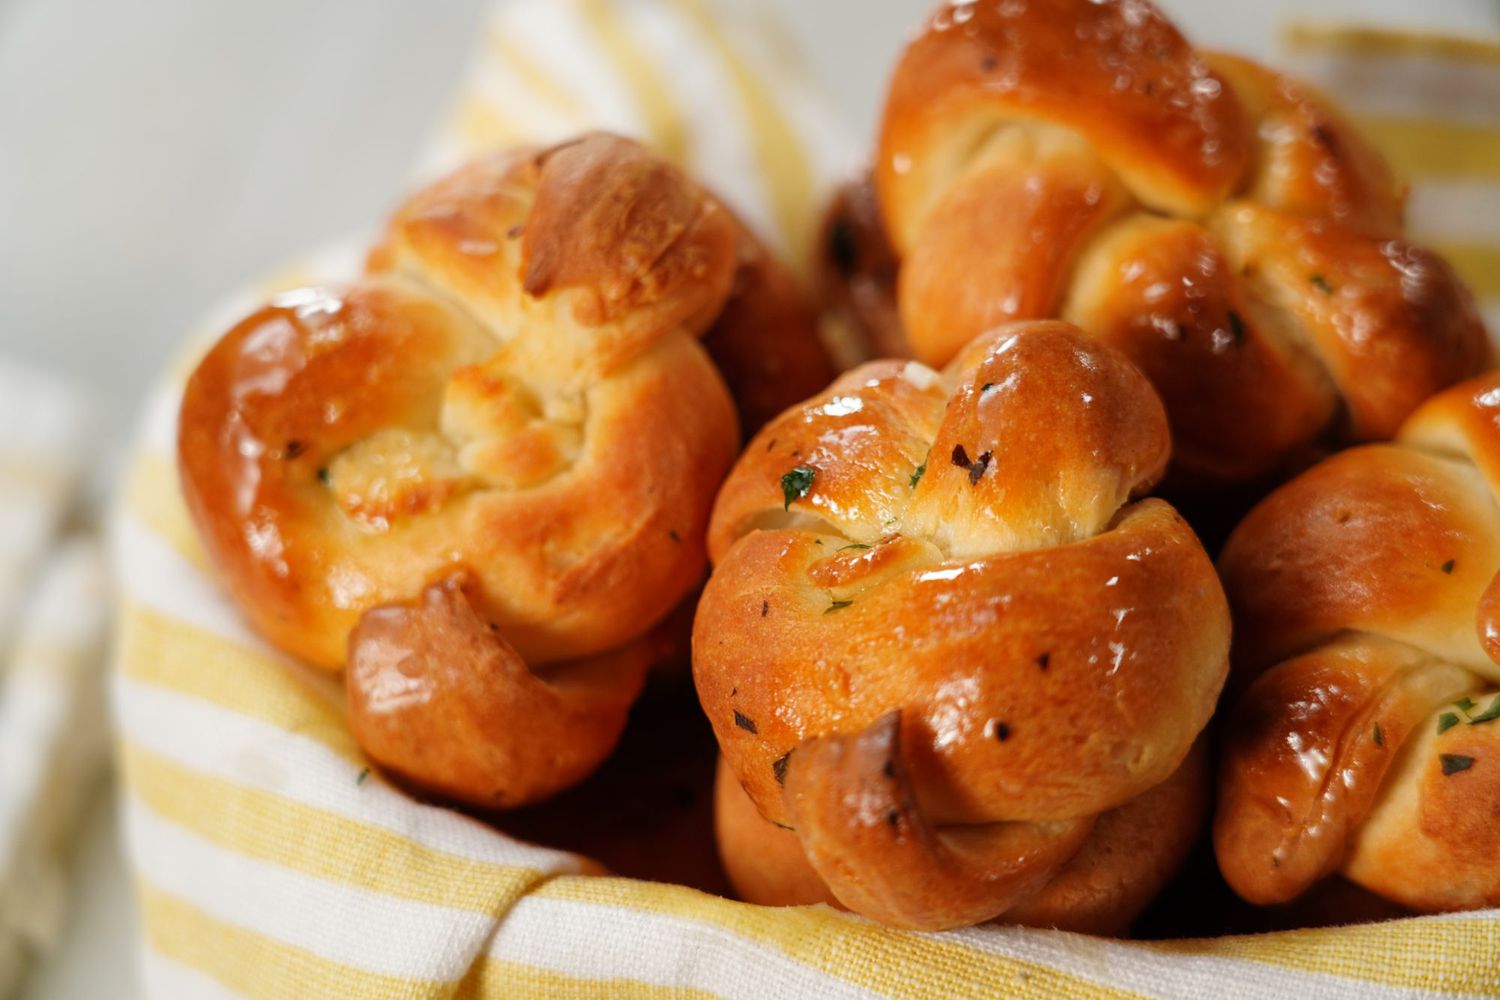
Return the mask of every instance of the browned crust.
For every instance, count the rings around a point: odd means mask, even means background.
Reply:
[[[1162,391],[1178,443],[1171,485],[1175,492],[1213,492],[1288,476],[1323,447],[1388,438],[1425,397],[1490,366],[1490,345],[1470,295],[1446,261],[1402,238],[1403,187],[1371,144],[1314,89],[1240,58],[1198,54],[1150,4],[1136,0],[978,1],[941,7],[898,63],[887,100],[874,168],[880,215],[899,260],[900,318],[911,355],[931,365],[945,364],[972,338],[1005,321],[1062,316],[1127,353]]]
[[[1285,902],[1336,872],[1402,905],[1425,912],[1493,905],[1500,900],[1500,826],[1500,722],[1487,718],[1490,706],[1500,709],[1500,661],[1495,660],[1495,581],[1500,573],[1500,522],[1495,459],[1500,443],[1500,375],[1490,374],[1451,388],[1424,405],[1402,429],[1395,444],[1362,447],[1330,458],[1270,495],[1235,529],[1219,564],[1235,615],[1237,684],[1245,689],[1227,725],[1215,843],[1221,869],[1234,889],[1254,903]]]
[[[738,263],[729,296],[713,323],[702,336],[702,343],[727,383],[736,402],[743,431],[748,437],[786,408],[827,386],[836,372],[819,339],[815,317],[796,281],[751,233],[741,225],[738,247]]]
[[[1208,768],[1205,742],[1201,739],[1173,776],[1136,798],[1098,816],[1086,841],[1035,893],[1002,913],[999,922],[1101,935],[1122,935],[1183,863],[1208,813]],[[716,825],[720,854],[735,891],[743,899],[763,905],[783,906],[822,903],[842,906],[809,862],[796,832],[779,828],[762,818],[721,758],[716,781]]]
[[[981,2],[942,6],[899,61],[887,98],[876,171],[883,208],[899,248],[909,248],[931,198],[918,193],[944,181],[946,164],[927,156],[925,147],[950,143],[963,131],[965,141],[1005,122],[1044,123],[1084,136],[1140,200],[1158,209],[1199,215],[1236,188],[1247,165],[1248,137],[1244,115],[1234,94],[1155,7],[1139,2],[1068,0],[1046,3]]]
[[[1206,52],[1205,58],[1236,92],[1251,121],[1258,122],[1251,171],[1242,196],[1295,215],[1326,218],[1364,236],[1377,238],[1401,235],[1406,188],[1396,180],[1384,158],[1328,97],[1307,84],[1235,55]]]
[[[694,670],[699,693],[729,767],[765,818],[793,826],[791,771],[800,753],[837,755],[843,738],[877,739],[880,719],[892,718],[903,776],[900,811],[911,831],[956,825],[1070,830],[1158,785],[1179,767],[1211,712],[1227,667],[1227,607],[1208,558],[1181,518],[1161,501],[1126,502],[1157,477],[1166,460],[1165,416],[1142,376],[1118,356],[1060,323],[1016,324],[973,344],[942,374],[896,362],[879,362],[849,373],[826,392],[768,425],[745,452],[718,500],[710,539],[717,566],[700,604],[694,630]],[[1072,850],[1013,882],[1002,845],[982,867],[991,888],[959,907],[931,909],[877,870],[870,842],[853,854],[856,825],[838,824],[838,767],[806,777],[827,841],[805,846],[815,858],[866,858],[841,875],[816,862],[845,905],[902,925],[945,926],[989,918],[1028,895]],[[788,494],[780,477],[799,468],[815,470],[805,490]],[[962,883],[968,866],[932,863]],[[1108,598],[1079,604],[1078,593]]]
[[[1330,380],[1317,366],[1262,331],[1262,321],[1213,236],[1197,222],[1137,215],[1092,243],[1080,259],[1062,315],[1134,360],[1161,394],[1172,430],[1174,472],[1179,484],[1198,486],[1247,481],[1275,470],[1291,453],[1321,433],[1336,418],[1336,400]]]
[[[1076,155],[1057,154],[1037,163],[1018,162],[1001,155],[971,172],[938,200],[904,260],[899,279],[899,299],[903,324],[915,356],[931,361],[951,359],[974,335],[1014,320],[1058,315],[1077,254],[1103,227],[1131,205],[1128,197],[1107,168],[1088,150]]]
[[[526,805],[583,779],[599,765],[618,741],[631,706],[642,685],[652,652],[650,640],[640,640],[620,651],[552,667],[545,678],[537,676],[504,637],[478,615],[463,590],[465,578],[454,577],[429,586],[419,598],[366,611],[350,635],[346,681],[351,729],[367,756],[394,775],[430,793],[492,809]]]
[[[420,670],[427,706],[383,715],[368,708],[388,670],[349,672],[356,731],[376,761],[429,791],[486,805],[528,802],[575,781],[607,752],[640,683],[640,658],[624,654],[700,582],[705,568],[705,532],[714,492],[733,460],[739,436],[733,401],[699,337],[706,335],[745,412],[757,421],[824,383],[830,373],[799,290],[757,241],[717,200],[666,162],[624,138],[591,133],[546,150],[515,149],[483,158],[417,192],[396,213],[363,278],[341,290],[307,290],[282,297],[234,326],[209,352],[188,381],[180,412],[179,462],[185,499],[220,578],[258,630],[284,651],[323,668],[339,669],[352,631]],[[572,691],[562,677],[606,675],[586,709],[556,693]],[[468,619],[435,597],[430,585],[461,577]],[[581,711],[596,730],[565,747],[558,742]],[[496,627],[496,635],[467,635],[459,620]]]

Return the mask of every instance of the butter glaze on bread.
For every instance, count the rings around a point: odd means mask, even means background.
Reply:
[[[1082,847],[1033,895],[999,916],[1001,922],[1107,936],[1122,936],[1183,863],[1203,827],[1210,805],[1208,754],[1202,736],[1182,764],[1167,780],[1098,817]],[[721,758],[715,784],[715,826],[721,857],[734,890],[744,900],[763,905],[784,906],[826,903],[843,908],[810,863],[797,835],[764,819]]]
[[[191,375],[180,411],[179,454],[184,496],[220,578],[258,630],[284,651],[318,667],[347,670],[352,728],[370,757],[418,787],[485,806],[514,806],[549,794],[585,775],[613,746],[651,658],[647,632],[699,583],[706,565],[704,536],[713,495],[736,454],[739,437],[734,401],[701,338],[712,337],[750,420],[775,412],[827,371],[792,282],[722,205],[675,168],[627,140],[595,133],[548,149],[517,149],[488,156],[417,193],[397,212],[364,277],[343,290],[314,289],[283,295],[227,332]]]
[[[822,394],[767,425],[744,452],[716,502],[709,538],[716,569],[699,605],[693,639],[695,681],[727,764],[763,819],[794,830],[808,861],[842,905],[888,924],[926,928],[960,926],[994,918],[1031,900],[1087,845],[1097,819],[1167,781],[1179,769],[1212,710],[1228,664],[1228,611],[1210,561],[1184,521],[1161,500],[1130,502],[1160,476],[1170,449],[1161,403],[1137,368],[1062,322],[1017,324],[976,339],[941,374],[915,362],[877,361],[847,373]]]
[[[1446,262],[1402,237],[1403,191],[1377,151],[1315,90],[1241,58],[1196,51],[1154,7],[1140,0],[974,0],[943,5],[903,55],[890,85],[874,173],[879,211],[900,264],[897,303],[911,355],[930,364],[945,364],[973,336],[1013,319],[1061,316],[1125,353],[1142,368],[1164,398],[1174,439],[1174,486],[1207,489],[1283,474],[1325,441],[1336,444],[1385,439],[1427,395],[1488,367],[1490,350],[1472,298]]]
[[[1288,483],[1257,506],[1231,536],[1219,564],[1235,614],[1235,686],[1242,690],[1226,728],[1215,839],[1218,861],[1231,886],[1252,903],[1284,903],[1335,872],[1408,908],[1427,912],[1500,905],[1500,608],[1500,375],[1490,373],[1454,387],[1429,400],[1408,419],[1394,442],[1341,452]]]

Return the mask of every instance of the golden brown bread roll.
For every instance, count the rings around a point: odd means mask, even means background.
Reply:
[[[1227,543],[1219,564],[1235,615],[1235,683],[1243,689],[1226,729],[1215,846],[1224,876],[1243,897],[1257,903],[1286,902],[1334,872],[1416,911],[1438,911],[1500,904],[1500,578],[1500,374],[1488,374],[1456,386],[1426,402],[1404,424],[1395,442],[1349,450],[1328,459],[1276,491],[1251,512]]]
[[[1174,482],[1193,489],[1221,486],[1279,473],[1324,439],[1342,443],[1384,439],[1427,395],[1487,367],[1488,343],[1470,295],[1443,259],[1402,239],[1403,192],[1376,151],[1321,94],[1243,59],[1197,52],[1153,7],[1139,0],[970,0],[944,4],[898,64],[888,95],[874,172],[881,216],[900,261],[899,310],[912,355],[930,364],[944,364],[973,336],[1007,320],[1060,315],[1124,352],[1143,369],[1164,398],[1174,438]]]
[[[794,829],[809,862],[842,905],[890,924],[928,928],[952,927],[991,919],[1033,899],[1088,842],[1097,817],[1153,790],[1178,770],[1212,710],[1227,668],[1228,610],[1212,565],[1187,524],[1161,500],[1128,501],[1150,487],[1166,464],[1170,444],[1161,403],[1137,368],[1061,321],[1016,324],[975,340],[940,374],[917,362],[877,361],[845,374],[825,392],[767,425],[744,452],[716,502],[709,537],[716,568],[700,603],[693,633],[694,678],[727,764],[764,819]]]
[[[652,657],[647,632],[699,583],[706,565],[704,537],[711,501],[739,443],[734,402],[699,337],[712,336],[751,420],[787,405],[785,393],[827,373],[808,359],[813,325],[791,281],[719,202],[668,164],[628,140],[595,133],[545,150],[517,149],[484,158],[417,193],[397,212],[364,277],[342,291],[308,290],[279,298],[226,333],[192,374],[180,410],[179,455],[185,499],[221,578],[255,626],[282,650],[318,666],[346,671],[353,731],[372,759],[420,788],[487,806],[514,806],[549,794],[587,774],[613,746]]]
[[[1209,806],[1207,753],[1201,736],[1181,766],[1166,780],[1120,806],[1100,815],[1083,845],[1037,892],[1001,915],[1002,922],[1121,937],[1183,862],[1202,828]],[[728,878],[741,899],[763,905],[840,904],[808,860],[798,835],[763,819],[721,758],[715,785],[715,829]]]

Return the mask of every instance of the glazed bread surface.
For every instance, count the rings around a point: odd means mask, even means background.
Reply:
[[[1241,690],[1226,728],[1214,841],[1220,866],[1232,887],[1252,903],[1285,903],[1335,872],[1410,909],[1429,912],[1500,905],[1500,569],[1500,377],[1491,373],[1460,384],[1429,400],[1408,419],[1394,442],[1345,451],[1317,465],[1267,498],[1235,529],[1219,565],[1234,611],[1236,633],[1232,687]]]
[[[1136,367],[1063,322],[1047,321],[1005,327],[975,340],[941,373],[916,362],[881,361],[847,372],[824,393],[785,413],[753,439],[719,494],[708,538],[716,568],[700,603],[692,637],[695,679],[728,767],[764,820],[794,830],[808,863],[843,906],[891,924],[929,929],[992,919],[1032,900],[1087,844],[1101,817],[1166,782],[1179,770],[1212,710],[1227,668],[1228,612],[1213,566],[1184,520],[1159,499],[1134,502],[1166,467],[1169,445],[1162,404]]]
[[[1059,315],[1135,360],[1163,396],[1174,438],[1174,484],[1202,490],[1269,476],[1296,464],[1319,445],[1386,439],[1427,395],[1488,367],[1488,342],[1471,297],[1446,261],[1403,238],[1403,191],[1378,153],[1329,101],[1313,89],[1241,58],[1196,51],[1160,13],[1142,0],[974,0],[943,5],[899,62],[890,86],[873,174],[883,221],[900,265],[897,301],[911,355],[930,364],[945,364],[972,337],[1008,320]]]
[[[488,806],[513,806],[553,792],[585,775],[612,747],[651,658],[647,632],[699,583],[706,567],[704,536],[712,499],[739,446],[734,388],[748,421],[761,420],[827,378],[828,368],[795,284],[718,201],[669,164],[626,139],[595,133],[552,148],[500,151],[426,187],[399,209],[361,279],[342,289],[308,289],[279,297],[225,334],[191,375],[181,407],[179,454],[184,496],[219,577],[258,630],[286,653],[325,669],[346,666],[353,729],[371,758],[423,789]]]

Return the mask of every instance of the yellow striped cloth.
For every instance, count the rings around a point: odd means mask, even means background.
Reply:
[[[68,906],[67,853],[82,807],[107,763],[101,686],[110,604],[100,543],[70,523],[88,462],[93,429],[86,399],[71,385],[0,356],[0,996],[10,995],[35,958],[46,955],[60,937]]]
[[[210,578],[178,493],[172,459],[176,409],[188,358],[149,403],[136,459],[113,517],[113,547],[123,594],[113,694],[125,780],[124,816],[143,917],[145,983],[152,996],[571,997],[808,997],[1099,996],[1390,997],[1423,993],[1500,996],[1500,914],[1494,912],[1248,937],[1138,944],[1026,929],[986,927],[944,934],[903,934],[824,907],[768,909],[711,897],[686,888],[595,875],[584,859],[515,841],[456,813],[415,803],[369,773],[346,729],[338,684],[278,655],[251,633]],[[641,135],[682,156],[790,253],[805,248],[821,189],[847,152],[819,120],[818,100],[765,25],[711,15],[695,0],[536,0],[506,6],[494,21],[472,84],[426,165],[435,169],[495,140],[548,139],[591,123]],[[296,268],[253,290],[252,298],[304,281],[353,274],[357,257],[352,252]]]

